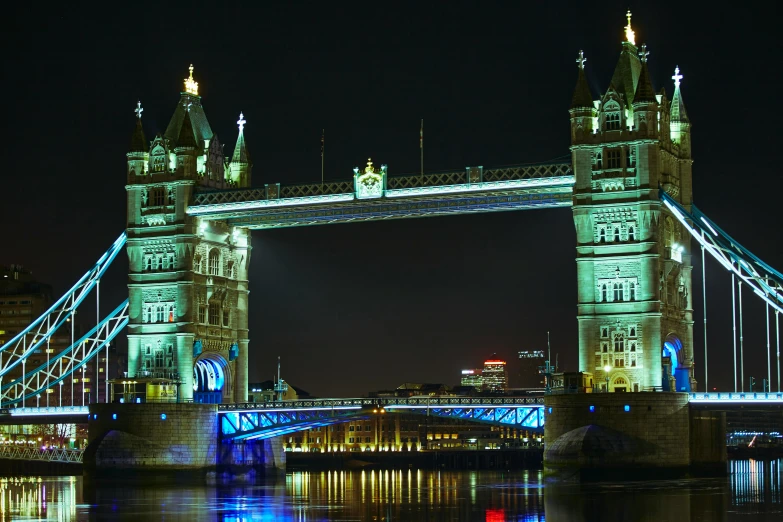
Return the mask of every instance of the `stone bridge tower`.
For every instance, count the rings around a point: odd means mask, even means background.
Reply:
[[[669,213],[657,196],[660,187],[689,209],[692,199],[692,184],[690,126],[680,90],[681,74],[675,69],[675,89],[670,102],[664,89],[655,94],[648,69],[646,45],[636,46],[629,13],[621,54],[607,91],[594,100],[585,75],[585,59],[581,50],[578,59],[578,78],[570,109],[572,159],[576,180],[572,202],[577,239],[579,370],[592,373],[596,390],[609,386],[610,391],[642,391],[660,387],[665,390],[689,391],[696,388],[693,373],[692,267],[689,235]]]
[[[211,129],[204,112],[191,66],[180,100],[164,134],[147,143],[141,121],[143,108],[138,103],[136,127],[127,156],[127,250],[129,258],[129,285],[128,375],[143,379],[163,378],[179,380],[179,400],[202,402],[239,402],[247,400],[248,342],[248,268],[250,249],[249,230],[230,226],[220,221],[210,221],[186,215],[188,205],[196,191],[250,187],[251,168],[243,134],[245,121],[240,114],[237,144],[231,160],[224,158],[223,147]]]

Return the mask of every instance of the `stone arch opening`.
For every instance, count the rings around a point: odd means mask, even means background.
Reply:
[[[231,375],[227,360],[220,355],[215,353],[207,353],[201,355],[194,363],[193,395],[195,403],[203,403],[218,404],[222,402],[224,393],[231,389]]]
[[[620,374],[613,377],[610,382],[610,392],[626,392],[630,391],[630,382],[628,378],[625,374]]]
[[[664,340],[662,352],[662,387],[664,391],[691,392],[689,370],[686,366],[686,356],[683,344],[676,334],[670,333]]]

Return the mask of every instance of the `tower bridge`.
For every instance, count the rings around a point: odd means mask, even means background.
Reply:
[[[674,67],[673,90],[654,90],[646,45],[637,46],[629,19],[616,68],[605,92],[594,95],[586,78],[586,58],[581,50],[577,59],[577,80],[569,108],[571,161],[498,167],[469,166],[458,170],[398,176],[369,158],[366,166],[347,171],[345,180],[316,184],[252,183],[253,168],[244,135],[245,117],[240,113],[236,143],[230,159],[209,124],[192,67],[166,131],[148,142],[144,132],[141,102],[136,107],[136,123],[127,155],[127,228],[102,258],[50,310],[0,348],[0,408],[61,408],[85,405],[86,382],[82,370],[122,331],[128,332],[128,374],[122,384],[145,382],[157,401],[221,404],[223,437],[255,436],[323,420],[312,407],[298,412],[306,417],[281,421],[279,409],[231,411],[232,405],[247,403],[250,340],[248,287],[251,230],[555,207],[572,207],[576,235],[579,366],[592,390],[610,392],[672,391],[695,393],[700,385],[694,372],[693,240],[732,274],[732,287],[739,295],[739,373],[735,338],[735,391],[745,396],[742,338],[742,284],[767,304],[767,383],[773,383],[769,308],[774,315],[777,346],[777,389],[781,392],[779,314],[783,309],[783,275],[736,242],[693,204],[691,125],[684,103],[681,71]],[[105,318],[97,318],[96,327],[58,354],[49,347],[52,335],[95,295],[99,307],[99,279],[123,247],[129,258],[128,299]],[[537,430],[544,424],[541,407],[502,404],[479,410],[487,405],[459,405],[430,412],[482,422],[510,423]],[[108,384],[96,394],[98,400],[111,401]],[[62,387],[69,386],[71,405],[63,405]],[[693,396],[696,401],[721,401],[721,397]],[[704,388],[708,377],[705,350]]]

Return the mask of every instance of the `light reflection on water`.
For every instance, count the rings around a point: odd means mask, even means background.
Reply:
[[[545,483],[540,471],[520,471],[516,472],[396,470],[293,472],[282,478],[252,485],[222,486],[110,486],[86,487],[80,477],[21,477],[0,479],[0,520],[40,520],[68,522],[86,520],[130,520],[140,522],[151,520],[244,522],[337,520],[344,521],[425,521],[542,522],[608,520],[692,521],[783,520],[781,500],[781,460],[769,462],[748,460],[731,462],[732,476],[728,479],[692,479],[677,481],[637,482],[570,485]]]

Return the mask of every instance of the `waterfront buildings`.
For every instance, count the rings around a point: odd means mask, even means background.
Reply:
[[[465,370],[462,370],[461,386],[468,387],[473,387],[477,391],[481,391],[483,387],[483,378],[481,369],[469,369]]]
[[[525,350],[518,352],[520,371],[520,380],[519,387],[524,388],[539,388],[544,386],[544,380],[539,368],[545,365],[545,356],[543,350]]]
[[[507,387],[507,378],[506,361],[500,360],[493,353],[493,357],[485,361],[482,373],[482,390],[492,392],[504,392]]]

